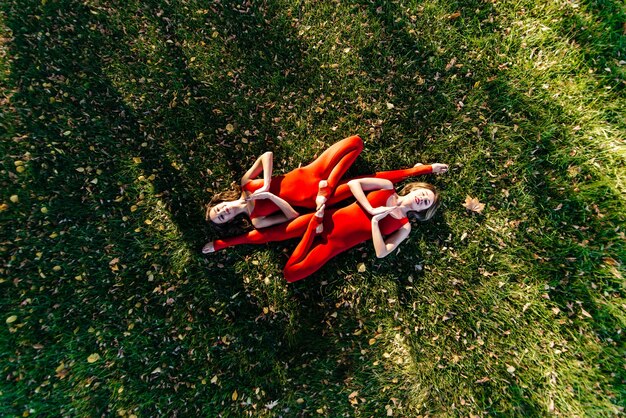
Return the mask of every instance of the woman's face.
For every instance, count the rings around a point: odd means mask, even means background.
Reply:
[[[419,212],[427,209],[431,207],[434,203],[435,198],[435,194],[431,190],[423,188],[419,188],[411,192],[405,197],[411,210]]]
[[[209,217],[211,221],[217,224],[222,224],[231,220],[244,211],[245,207],[241,203],[241,201],[230,201],[228,202],[222,202],[212,207],[209,211]]]

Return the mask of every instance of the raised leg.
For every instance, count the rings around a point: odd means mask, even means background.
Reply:
[[[327,185],[322,194],[326,197],[332,193],[345,173],[354,162],[363,149],[363,143],[360,137],[356,136],[352,136],[344,139],[334,144],[325,151],[312,163],[307,168],[316,174],[319,179],[327,181]]]
[[[324,265],[334,254],[332,242],[328,240],[328,237],[323,235],[316,238],[316,229],[321,218],[317,217],[313,217],[309,222],[307,229],[302,239],[289,259],[283,271],[285,279],[289,282],[294,282],[302,279],[312,274]]]

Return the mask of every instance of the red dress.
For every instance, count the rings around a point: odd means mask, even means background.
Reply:
[[[330,206],[353,196],[346,183],[350,180],[340,180],[359,155],[363,148],[363,143],[360,137],[352,136],[336,143],[326,150],[311,164],[294,170],[284,175],[273,177],[271,181],[269,192],[280,197],[293,206],[312,209],[316,208],[315,201],[321,180],[327,180],[328,184],[327,193],[328,200],[326,206]],[[377,173],[372,176],[361,176],[387,179],[395,183],[412,176],[432,173],[432,165],[423,165],[414,168],[382,172]],[[268,216],[281,210],[269,199],[260,199],[256,201],[250,216],[252,218]],[[251,194],[263,186],[263,179],[257,179],[249,182],[243,186],[243,190]]]
[[[356,202],[343,208],[327,210],[323,220],[324,230],[320,235],[315,235],[315,229],[318,224],[314,218],[314,214],[305,214],[285,223],[249,232],[239,236],[215,240],[214,245],[216,251],[231,246],[243,244],[259,244],[276,241],[280,241],[298,237],[303,238],[288,261],[284,270],[284,276],[289,283],[305,278],[319,269],[329,260],[338,254],[372,238],[371,216]],[[378,224],[384,237],[399,229],[408,222],[408,218],[397,219],[389,215],[382,219]],[[396,190],[380,190],[368,193],[367,198],[372,207],[385,206],[388,198],[394,194]]]
[[[283,199],[293,206],[316,209],[315,200],[318,193],[320,180],[328,181],[328,196],[332,193],[345,173],[354,162],[364,147],[360,136],[351,136],[336,143],[323,152],[315,161],[308,165],[294,170],[284,175],[272,177],[269,192]],[[270,215],[280,210],[275,204],[268,199],[261,199],[256,201],[250,216],[252,218]],[[263,179],[250,181],[242,187],[245,192],[252,193],[263,186]]]

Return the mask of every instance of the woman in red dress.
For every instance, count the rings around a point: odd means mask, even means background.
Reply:
[[[207,218],[217,224],[223,224],[242,214],[247,215],[255,228],[262,228],[295,219],[299,214],[294,208],[319,209],[324,204],[330,208],[336,203],[352,196],[346,180],[340,180],[363,149],[363,143],[360,137],[352,136],[338,142],[326,150],[312,163],[283,175],[272,177],[273,156],[271,152],[264,153],[245,174],[241,180],[241,193],[234,196],[231,194],[227,197],[234,200],[220,202],[207,208]],[[411,169],[397,170],[377,173],[371,177],[387,179],[395,183],[415,175],[446,172],[448,167],[444,164],[435,164],[431,165],[417,165]],[[263,172],[263,179],[254,179]]]
[[[337,186],[341,178],[356,159],[364,147],[360,137],[352,136],[338,142],[327,149],[312,163],[283,175],[272,177],[273,155],[270,151],[262,155],[244,175],[241,180],[241,194],[239,199],[222,202],[207,209],[207,218],[218,224],[228,222],[241,213],[248,215],[255,228],[262,228],[296,218],[299,214],[292,206],[314,209],[322,205]],[[263,180],[253,180],[263,171]],[[326,181],[325,187],[319,189],[320,181]]]
[[[369,239],[373,240],[377,257],[382,258],[389,254],[410,234],[411,226],[408,218],[412,213],[420,220],[424,221],[431,218],[439,205],[439,195],[433,186],[426,183],[411,183],[404,187],[400,194],[396,194],[392,181],[372,177],[350,180],[346,185],[358,201],[342,208],[328,210],[324,215],[324,205],[315,213],[303,215],[281,224],[259,230],[254,230],[242,235],[213,241],[206,244],[202,251],[208,253],[231,246],[243,244],[259,244],[302,237],[300,242],[284,268],[284,276],[289,283],[306,277],[315,272],[334,256],[351,248]],[[318,234],[320,224],[323,231]],[[366,195],[365,191],[375,190]]]

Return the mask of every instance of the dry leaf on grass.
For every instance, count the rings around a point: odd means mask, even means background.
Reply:
[[[99,360],[100,358],[99,354],[95,353],[94,353],[90,355],[89,355],[87,359],[88,363],[93,363]]]
[[[485,206],[485,204],[480,202],[477,198],[473,198],[468,195],[465,200],[465,203],[462,205],[468,210],[477,213],[481,213]]]

